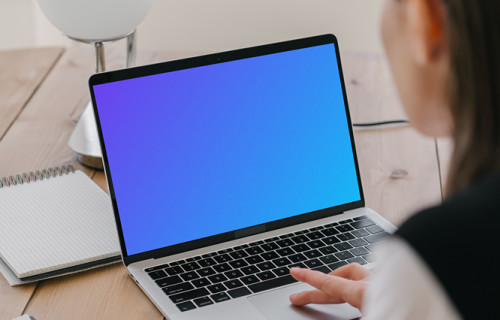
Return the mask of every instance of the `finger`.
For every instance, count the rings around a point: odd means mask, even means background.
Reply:
[[[330,295],[335,296],[341,296],[343,288],[349,284],[350,280],[335,276],[325,274],[321,272],[313,270],[298,268],[294,267],[290,269],[290,273],[296,280],[300,281],[305,282],[318,289]]]
[[[301,306],[312,303],[315,304],[326,304],[343,303],[344,301],[339,297],[334,297],[323,292],[318,290],[311,290],[309,291],[305,291],[291,295],[289,299],[292,304]]]
[[[336,269],[328,274],[333,275],[340,277],[352,280],[362,280],[366,278],[369,274],[369,271],[364,267],[357,263],[353,263],[346,265]]]

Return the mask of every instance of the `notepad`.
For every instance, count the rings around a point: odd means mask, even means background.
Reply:
[[[65,166],[62,171],[61,168],[0,179],[0,263],[0,271],[11,285],[15,285],[82,270],[117,261],[120,257],[119,243],[110,199],[108,195],[85,174],[81,171],[68,170]]]

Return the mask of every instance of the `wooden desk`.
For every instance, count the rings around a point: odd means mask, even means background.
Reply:
[[[89,98],[87,80],[93,71],[94,65],[92,48],[83,49],[46,48],[0,52],[0,177],[33,170],[71,163],[92,177],[97,184],[107,190],[103,173],[86,168],[75,162],[75,154],[67,145],[68,138]],[[355,130],[356,144],[367,206],[371,207],[397,225],[418,208],[441,201],[442,188],[447,161],[450,151],[450,142],[423,138],[411,126],[381,129]],[[40,282],[20,287],[11,287],[0,275],[0,319],[11,319],[25,313],[35,316],[38,320],[97,319],[163,319],[161,314],[128,276],[125,268],[120,263],[95,270]],[[342,54],[343,66],[353,123],[405,118],[392,84],[384,59],[380,55]],[[138,55],[138,64],[168,60],[179,57],[161,53],[146,53]],[[106,57],[109,69],[118,68],[124,59],[123,55],[113,52]],[[401,179],[390,179],[391,172],[396,169],[408,170],[408,175]]]

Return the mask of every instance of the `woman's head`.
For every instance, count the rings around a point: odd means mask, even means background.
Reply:
[[[404,107],[410,120],[417,129],[427,135],[436,137],[449,135],[454,138],[455,148],[450,167],[448,186],[448,192],[453,193],[473,181],[489,173],[500,170],[500,18],[500,0],[386,0],[381,26],[382,36],[394,78]]]

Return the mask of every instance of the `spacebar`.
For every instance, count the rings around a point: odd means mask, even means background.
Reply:
[[[254,293],[255,293],[275,288],[289,284],[293,283],[297,281],[291,276],[289,275],[281,277],[262,282],[250,285],[247,287]]]

